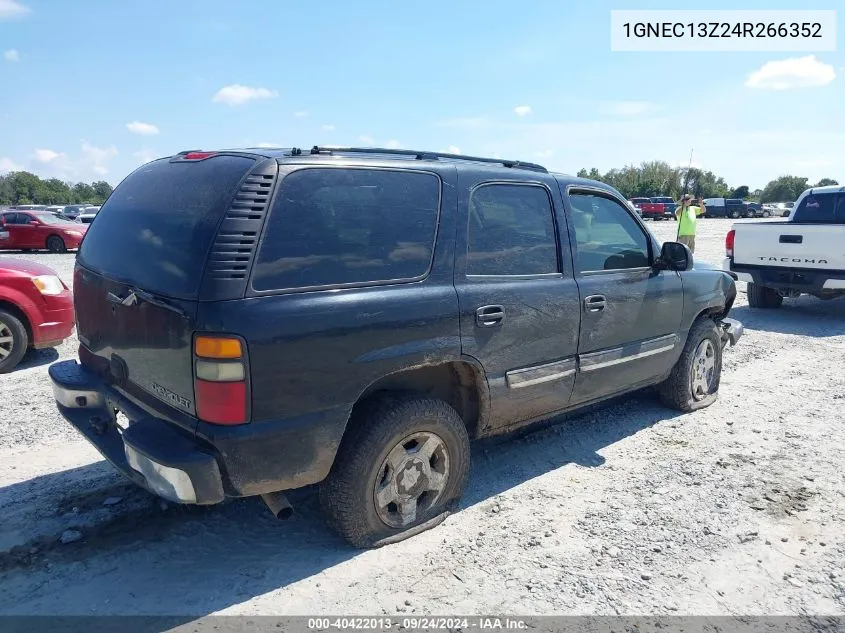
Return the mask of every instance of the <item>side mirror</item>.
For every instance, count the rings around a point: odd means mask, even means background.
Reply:
[[[663,268],[678,271],[687,271],[692,269],[694,263],[693,254],[687,246],[678,242],[665,242],[662,246],[659,262]]]
[[[28,222],[29,225],[38,226],[41,224],[39,222],[35,220],[32,220]]]

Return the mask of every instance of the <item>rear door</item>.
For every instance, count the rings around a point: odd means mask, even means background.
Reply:
[[[578,352],[579,372],[572,397],[572,404],[587,403],[651,381],[669,371],[677,358],[682,341],[678,338],[683,309],[683,284],[678,272],[653,269],[656,246],[648,232],[618,198],[603,190],[572,187],[565,198],[573,237],[575,274],[581,297],[581,323]]]
[[[455,283],[459,300],[462,353],[478,360],[486,371],[491,395],[492,427],[512,426],[564,408],[569,402],[575,375],[580,314],[578,289],[573,277],[568,249],[558,240],[557,224],[562,216],[560,194],[550,176],[525,174],[524,179],[494,180],[485,172],[460,171],[458,260],[455,270]]]
[[[189,426],[197,421],[183,417],[195,415],[192,358],[192,336],[196,327],[195,318],[208,253],[224,214],[233,209],[244,217],[255,212],[250,204],[241,204],[241,184],[256,160],[244,156],[218,155],[200,160],[164,159],[147,164],[129,175],[113,192],[89,228],[78,255],[74,284],[78,336],[85,349],[79,353],[84,363],[109,376],[121,390],[160,410],[165,404],[181,414],[176,420]],[[231,251],[248,250],[257,238],[241,235]]]

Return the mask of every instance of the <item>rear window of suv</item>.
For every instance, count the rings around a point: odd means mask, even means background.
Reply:
[[[390,281],[406,281],[420,278],[427,274],[432,261],[440,199],[440,180],[435,174],[421,172],[365,169],[327,168],[309,168],[294,172],[285,178],[276,197],[253,271],[252,286],[255,291],[281,290],[331,286],[356,285]]]
[[[112,278],[164,296],[193,300],[197,297],[206,257],[220,220],[234,196],[242,179],[255,162],[252,158],[222,155],[196,162],[174,162],[164,159],[147,164],[129,175],[114,191],[97,214],[97,222],[91,223],[79,252],[79,260],[82,265]]]

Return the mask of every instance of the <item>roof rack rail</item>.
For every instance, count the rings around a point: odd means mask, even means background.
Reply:
[[[501,165],[508,168],[523,169],[545,173],[549,173],[546,168],[538,164],[520,161],[489,158],[439,152],[424,151],[405,149],[348,147],[323,147],[314,145],[310,151],[310,155],[324,154],[331,155],[335,153],[346,153],[392,155],[408,157],[412,157],[416,160],[438,160],[443,159]],[[291,155],[296,156],[302,155],[302,150],[298,148],[291,148]]]

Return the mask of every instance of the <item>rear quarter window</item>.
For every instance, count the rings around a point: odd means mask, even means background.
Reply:
[[[208,251],[219,223],[235,194],[242,179],[255,162],[252,158],[224,155],[197,162],[171,162],[165,159],[149,163],[129,175],[115,190],[97,213],[97,221],[91,223],[79,252],[80,263],[107,276],[165,296],[187,299],[196,299]]]
[[[426,275],[431,265],[438,220],[441,179],[432,173],[368,169],[308,168],[291,173],[283,180],[268,221],[252,275],[252,288],[257,291],[297,289],[314,287],[364,284],[418,279]]]

